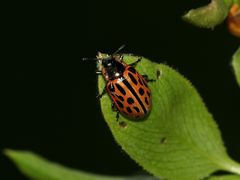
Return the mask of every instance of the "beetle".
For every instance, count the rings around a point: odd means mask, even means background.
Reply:
[[[105,88],[103,89],[102,93],[97,96],[98,100],[106,93],[109,95],[112,101],[112,108],[117,111],[116,117],[118,121],[119,117],[119,113],[126,117],[136,121],[142,119],[148,115],[151,110],[152,105],[151,92],[147,82],[156,81],[152,79],[148,79],[148,75],[141,75],[134,67],[140,62],[142,58],[140,57],[134,62],[130,64],[125,63],[123,59],[124,55],[116,53],[116,52],[111,55],[104,54],[99,52],[96,57],[98,69],[96,73],[103,76],[106,82]]]

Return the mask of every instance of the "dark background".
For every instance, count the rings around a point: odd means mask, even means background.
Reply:
[[[90,0],[77,3],[35,4],[12,4],[9,12],[3,18],[9,18],[6,36],[8,40],[5,47],[10,48],[6,61],[11,63],[9,76],[4,76],[9,84],[2,89],[6,89],[3,113],[5,117],[0,120],[0,150],[7,148],[33,151],[49,159],[70,167],[96,173],[114,175],[128,175],[133,174],[142,170],[121,149],[115,142],[101,115],[99,104],[95,98],[97,88],[95,70],[96,66],[95,62],[82,62],[81,57],[95,57],[97,51],[112,53],[123,44],[127,45],[123,51],[141,55],[157,62],[164,62],[176,69],[191,81],[198,90],[210,111],[214,116],[221,130],[226,146],[231,157],[240,162],[240,140],[239,89],[234,78],[230,63],[232,55],[239,45],[239,39],[229,34],[224,23],[213,30],[200,29],[192,26],[181,20],[181,16],[189,9],[205,4],[209,1],[198,2],[194,1],[130,1]],[[0,155],[0,179],[26,179],[5,156]]]

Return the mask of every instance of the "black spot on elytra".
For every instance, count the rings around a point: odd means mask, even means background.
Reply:
[[[115,88],[113,84],[109,84],[108,86],[108,90],[111,92],[115,92]]]
[[[136,74],[136,70],[132,67],[129,67],[128,70],[134,74]]]
[[[137,85],[137,81],[134,76],[130,73],[128,73],[128,75],[133,83],[136,85]]]
[[[128,107],[125,109],[129,112],[127,113],[132,113],[132,111],[130,107]]]
[[[121,108],[123,108],[123,103],[117,100],[116,101],[117,105]]]
[[[126,95],[126,91],[118,84],[116,84],[117,89],[124,95]]]
[[[134,101],[130,96],[127,100],[128,104],[130,104],[130,105],[134,103]]]
[[[138,107],[134,106],[133,109],[134,107],[135,111],[139,113],[140,111]]]
[[[140,95],[142,96],[144,93],[143,87],[142,89],[140,86],[139,90],[138,90]]]
[[[147,91],[147,95],[149,96],[150,99],[150,93],[151,92]]]
[[[149,102],[147,97],[145,97],[145,102],[148,106],[149,104]]]
[[[115,95],[122,101],[124,101],[124,98],[121,96],[119,95]]]

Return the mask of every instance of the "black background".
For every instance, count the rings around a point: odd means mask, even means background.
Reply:
[[[239,127],[240,123],[239,106],[239,88],[234,78],[230,64],[231,56],[239,45],[239,39],[229,34],[224,23],[212,30],[200,29],[192,26],[182,21],[181,17],[187,10],[207,3],[208,1],[199,2],[193,1],[130,1],[90,0],[76,3],[69,3],[33,4],[12,4],[3,19],[7,19],[6,34],[7,41],[5,46],[9,51],[4,61],[11,63],[10,70],[4,77],[8,85],[4,86],[6,100],[2,112],[4,116],[0,123],[0,150],[7,148],[33,151],[49,159],[71,167],[97,173],[113,175],[129,175],[142,170],[121,149],[115,142],[101,115],[99,104],[95,98],[97,91],[95,69],[97,65],[93,62],[82,62],[81,57],[95,57],[97,51],[111,53],[123,44],[127,45],[123,51],[141,55],[154,61],[166,63],[176,69],[191,81],[198,90],[207,106],[219,125],[224,140],[229,153],[236,161],[240,161],[240,140]],[[26,179],[5,156],[0,155],[0,179]]]

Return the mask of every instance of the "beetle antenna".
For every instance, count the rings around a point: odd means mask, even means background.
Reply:
[[[113,54],[113,55],[118,53],[120,51],[126,46],[124,44],[120,46]],[[93,61],[91,60],[96,61],[99,59],[97,58],[82,58],[81,57],[82,61],[86,61],[90,60]]]
[[[82,61],[86,61],[90,60],[97,61],[99,59],[95,58],[82,58],[81,57]]]
[[[113,54],[116,54],[120,51],[125,47],[125,44],[124,44],[118,48]]]

